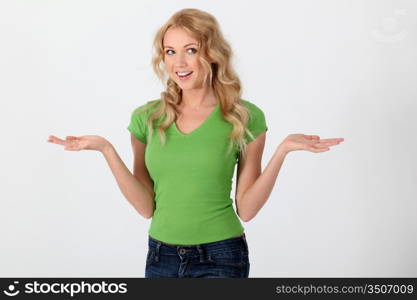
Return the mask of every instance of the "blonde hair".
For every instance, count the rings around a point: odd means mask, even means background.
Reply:
[[[249,121],[250,112],[241,100],[241,83],[231,64],[231,59],[233,52],[229,44],[224,38],[217,20],[209,13],[196,9],[182,9],[174,14],[157,32],[153,42],[154,54],[152,61],[152,66],[157,75],[167,89],[161,93],[161,99],[156,101],[150,101],[143,109],[154,106],[155,108],[147,119],[148,136],[152,137],[153,127],[155,123],[162,145],[166,142],[165,130],[175,121],[178,115],[177,107],[182,102],[182,90],[171,78],[164,78],[166,74],[162,66],[164,59],[163,37],[169,28],[179,28],[184,30],[191,36],[197,40],[200,46],[198,58],[206,75],[204,79],[204,84],[208,83],[220,103],[221,111],[224,119],[233,125],[233,129],[230,135],[229,153],[234,146],[243,154],[247,151],[244,136],[245,132],[253,139],[253,135],[246,127]]]

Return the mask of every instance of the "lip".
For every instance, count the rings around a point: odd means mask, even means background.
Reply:
[[[174,73],[176,73],[176,74],[179,79],[184,81],[187,80],[192,76],[193,72],[194,71],[179,71]],[[182,78],[178,75],[178,72],[183,73],[187,72],[191,72],[192,73],[186,76],[188,77]]]

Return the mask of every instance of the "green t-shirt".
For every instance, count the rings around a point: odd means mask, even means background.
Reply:
[[[239,154],[236,147],[227,155],[229,140],[228,136],[234,127],[224,119],[221,112],[220,102],[215,108],[203,124],[188,134],[184,134],[177,129],[174,121],[166,131],[166,144],[162,147],[159,135],[155,129],[149,142],[146,127],[146,119],[152,107],[138,113],[136,111],[147,104],[140,106],[133,110],[128,130],[138,139],[146,144],[145,157],[145,163],[154,185],[156,207],[153,215],[149,231],[150,236],[163,242],[180,245],[192,245],[220,241],[243,233],[244,229],[233,207],[233,201],[230,197],[233,180],[232,179]],[[261,109],[251,102],[242,99],[242,103],[249,108],[251,117],[247,127],[255,137],[268,129],[266,123],[264,114]],[[249,136],[245,134],[245,142],[252,141]],[[160,103],[158,99],[147,102],[156,102]]]

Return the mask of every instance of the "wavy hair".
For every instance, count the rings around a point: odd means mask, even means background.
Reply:
[[[246,151],[246,145],[244,136],[245,132],[253,138],[252,134],[247,128],[250,116],[250,112],[241,100],[241,83],[231,63],[233,51],[221,32],[220,27],[216,19],[210,14],[201,10],[188,8],[176,12],[156,33],[153,44],[154,54],[152,60],[152,66],[155,72],[164,85],[165,89],[161,94],[161,98],[156,101],[151,101],[143,107],[145,109],[151,106],[155,107],[147,119],[148,135],[152,137],[153,129],[155,125],[163,146],[166,141],[165,130],[178,118],[178,106],[182,100],[182,91],[175,81],[167,77],[164,67],[164,54],[163,42],[164,36],[169,28],[179,28],[184,30],[191,36],[197,40],[199,44],[198,58],[205,72],[204,84],[208,84],[213,90],[215,95],[219,101],[223,118],[233,126],[233,130],[229,136],[230,140],[228,154],[234,146],[243,155]]]

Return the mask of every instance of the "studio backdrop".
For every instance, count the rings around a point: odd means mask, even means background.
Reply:
[[[304,0],[290,1],[98,1],[29,1],[18,0],[0,2],[0,124],[2,140],[0,150],[0,277],[143,277],[150,220],[139,215],[122,194],[102,154],[96,151],[71,152],[47,142],[48,136],[101,135],[111,142],[128,168],[133,169],[133,156],[128,127],[131,110],[158,97],[164,88],[151,68],[152,42],[157,29],[175,12],[184,8],[197,8],[214,14],[234,51],[233,64],[242,82],[243,90],[242,98],[253,102],[264,111],[268,128],[262,164],[263,170],[283,138],[294,133],[315,134],[323,138],[343,137],[346,141],[324,153],[300,151],[288,153],[269,199],[254,219],[243,223],[250,251],[251,277],[383,277],[417,276],[417,158],[416,120],[417,104],[417,1]],[[231,197],[235,191],[235,177]]]

